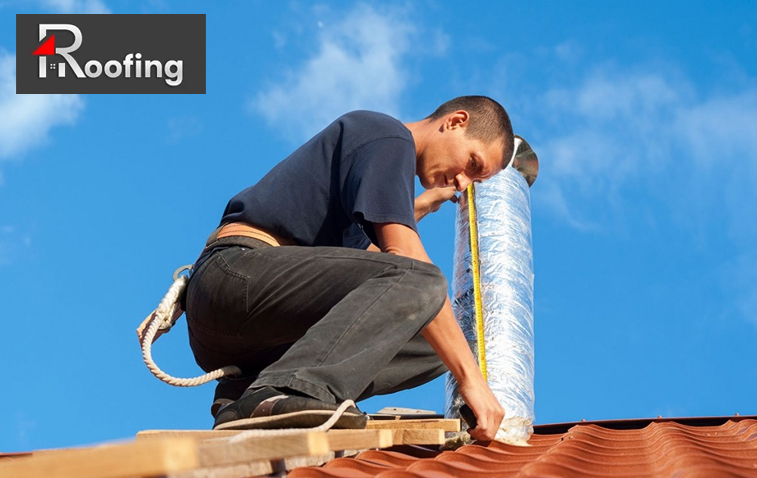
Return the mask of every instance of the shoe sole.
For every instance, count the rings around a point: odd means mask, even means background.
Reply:
[[[212,429],[217,430],[271,429],[304,428],[313,428],[321,425],[333,416],[334,412],[326,410],[322,411],[316,410],[292,412],[266,417],[249,418],[234,420],[217,425]],[[368,421],[365,415],[343,414],[337,421],[332,428],[347,429],[365,429]]]

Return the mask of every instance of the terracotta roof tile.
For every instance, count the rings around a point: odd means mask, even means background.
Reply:
[[[336,459],[319,468],[312,467],[296,469],[289,474],[289,478],[345,478],[349,477],[414,478],[562,477],[718,477],[757,477],[757,419],[753,417],[729,417],[731,418],[634,420],[554,425],[537,427],[528,447],[517,447],[494,442],[486,446],[476,444],[464,446],[457,450],[441,452],[419,447],[401,447],[400,451],[374,450],[361,453],[355,457]]]

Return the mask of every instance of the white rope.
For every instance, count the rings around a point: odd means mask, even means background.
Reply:
[[[276,436],[284,436],[300,434],[307,432],[325,432],[332,428],[348,408],[352,406],[356,406],[354,400],[345,400],[334,412],[330,418],[320,426],[309,428],[273,429],[261,429],[247,430],[231,437],[227,437],[212,439],[215,441],[225,441],[231,444],[254,438]]]
[[[235,366],[227,366],[209,373],[193,378],[176,378],[165,373],[156,365],[151,356],[151,346],[159,329],[169,329],[173,324],[173,318],[180,310],[179,299],[188,281],[188,276],[178,276],[156,309],[144,333],[142,341],[142,355],[147,368],[159,379],[173,386],[188,387],[198,386],[225,376],[241,374],[241,370]]]

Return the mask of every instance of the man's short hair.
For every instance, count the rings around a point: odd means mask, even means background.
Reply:
[[[496,101],[486,96],[461,96],[448,101],[437,108],[427,119],[436,120],[446,115],[462,110],[467,111],[470,116],[469,123],[466,134],[487,144],[499,139],[503,140],[503,168],[507,165],[512,157],[514,144],[512,126],[506,110]]]

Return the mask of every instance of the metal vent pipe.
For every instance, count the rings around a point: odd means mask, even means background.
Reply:
[[[511,166],[483,183],[476,183],[471,187],[475,217],[473,244],[478,247],[471,248],[470,195],[462,195],[457,213],[453,281],[453,310],[470,346],[480,365],[494,394],[505,409],[506,415],[495,439],[508,443],[525,445],[533,432],[534,408],[533,262],[531,230],[530,186],[535,180],[538,170],[538,160],[528,144],[521,138],[516,136],[516,148]],[[458,419],[463,401],[458,392],[454,378],[448,372],[446,383],[446,399],[445,416]],[[474,266],[473,258],[478,258],[478,272]]]

